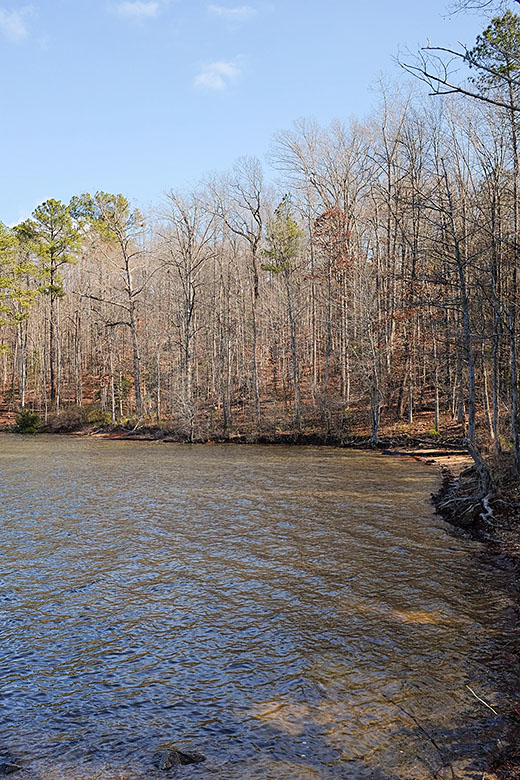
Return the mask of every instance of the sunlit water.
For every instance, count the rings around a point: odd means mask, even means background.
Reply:
[[[207,757],[202,765],[181,767],[178,777],[241,779],[424,778],[449,763],[465,778],[503,735],[503,722],[469,692],[467,684],[499,713],[504,711],[516,684],[505,675],[510,601],[506,575],[484,561],[479,545],[451,534],[427,502],[438,481],[436,468],[381,456],[333,449],[235,446],[190,446],[54,437],[2,437],[0,441],[0,483],[2,506],[0,533],[1,720],[0,754],[23,767],[13,778],[168,778],[152,765],[157,748],[169,744],[196,749]]]

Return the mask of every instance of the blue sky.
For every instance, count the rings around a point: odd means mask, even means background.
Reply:
[[[0,220],[12,224],[27,217],[35,206],[50,196],[67,201],[73,194],[100,189],[123,193],[143,206],[158,202],[165,190],[181,188],[209,171],[228,168],[241,155],[265,156],[274,132],[290,127],[292,120],[304,116],[323,122],[368,114],[377,99],[372,88],[381,73],[399,81],[405,78],[393,61],[400,46],[414,49],[428,39],[447,45],[461,40],[471,44],[484,23],[478,16],[461,14],[447,19],[445,0],[370,0],[112,0],[35,0],[29,3],[0,1],[0,65],[3,115],[1,129],[3,185],[0,192]]]

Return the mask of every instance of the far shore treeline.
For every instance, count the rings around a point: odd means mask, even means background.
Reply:
[[[279,175],[277,187],[266,186],[260,161],[241,158],[229,173],[210,177],[191,191],[168,193],[152,215],[140,213],[125,196],[101,192],[77,195],[69,204],[48,199],[25,222],[11,228],[0,224],[1,354],[1,389],[5,411],[34,410],[44,419],[61,418],[99,424],[164,425],[190,439],[237,433],[250,436],[277,431],[317,431],[341,438],[361,429],[376,442],[382,427],[412,433],[419,417],[433,436],[457,424],[476,460],[484,452],[510,458],[518,468],[518,330],[520,247],[520,158],[518,132],[520,109],[520,17],[510,11],[492,19],[473,47],[460,55],[470,78],[450,90],[425,54],[409,67],[446,96],[428,97],[414,84],[406,94],[382,87],[377,111],[366,121],[336,122],[326,128],[304,119],[274,138],[269,161]]]

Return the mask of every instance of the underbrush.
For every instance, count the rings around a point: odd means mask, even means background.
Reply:
[[[40,419],[39,415],[24,408],[16,416],[13,428],[14,433],[27,434],[36,434],[40,426]]]
[[[88,422],[88,414],[85,408],[75,407],[68,407],[54,414],[49,416],[47,421],[44,427],[45,431],[52,433],[66,433],[81,430]]]

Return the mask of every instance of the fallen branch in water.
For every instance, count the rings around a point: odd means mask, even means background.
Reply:
[[[499,715],[499,713],[489,704],[476,694],[474,690],[468,685],[466,685],[466,688],[471,692],[473,696],[485,706],[492,711],[495,715]]]

